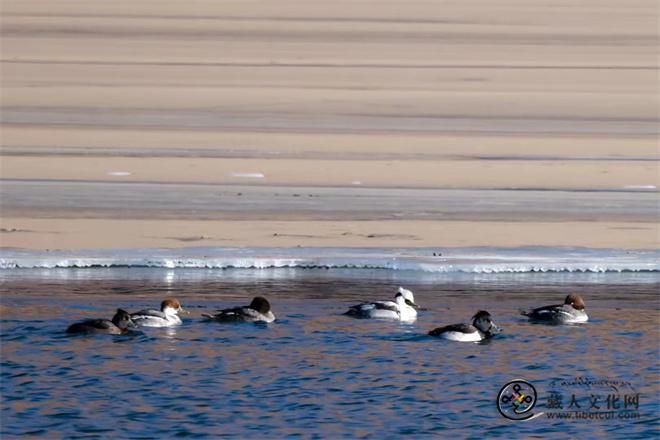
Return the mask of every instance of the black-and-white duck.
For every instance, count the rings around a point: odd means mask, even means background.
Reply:
[[[103,319],[91,319],[76,323],[69,326],[66,331],[68,333],[105,334],[119,335],[127,333],[132,328],[136,328],[135,324],[132,320],[129,313],[121,309],[117,309],[116,313],[111,320]]]
[[[269,302],[264,297],[255,297],[248,306],[231,308],[220,310],[215,314],[203,314],[201,315],[209,320],[220,322],[263,322],[268,323],[272,322],[276,319],[271,309]]]
[[[417,313],[416,309],[420,307],[414,301],[413,293],[409,290],[399,287],[393,301],[387,300],[359,304],[351,307],[343,314],[356,318],[364,318],[387,319],[397,320],[407,322],[415,321],[417,317]]]
[[[478,342],[491,337],[501,332],[503,330],[493,322],[490,314],[486,311],[479,311],[472,317],[472,324],[455,324],[437,328],[429,332],[429,335],[454,341],[467,342]]]

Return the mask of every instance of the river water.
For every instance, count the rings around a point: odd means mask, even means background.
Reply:
[[[645,438],[659,435],[659,280],[656,273],[558,274],[475,274],[422,276],[418,273],[386,270],[312,269],[246,269],[218,270],[146,268],[8,269],[1,272],[0,320],[2,407],[0,432],[3,439],[24,436],[106,438],[228,437],[233,438],[394,438],[403,435],[419,438],[454,436],[498,438],[551,436],[595,438],[608,437]],[[164,297],[177,297],[190,312],[180,327],[147,329],[128,336],[68,336],[63,332],[70,323],[87,318],[112,316],[117,306],[131,311],[157,306]],[[416,302],[424,308],[414,324],[352,319],[342,315],[349,305],[371,299],[389,299],[400,285],[413,290]],[[579,292],[585,299],[591,320],[582,326],[550,326],[530,324],[517,313],[519,309],[561,302],[568,292]],[[466,321],[480,309],[488,310],[505,332],[486,343],[457,343],[431,338],[425,334],[436,326]],[[255,294],[269,298],[278,321],[268,325],[206,323],[200,313],[247,303]],[[513,379],[523,379],[534,385],[537,395],[534,419],[511,421],[500,414],[497,404],[500,388]]]

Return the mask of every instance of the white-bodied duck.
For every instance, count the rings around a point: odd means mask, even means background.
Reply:
[[[183,322],[177,314],[184,311],[179,301],[173,298],[169,298],[162,301],[160,310],[149,309],[143,310],[137,312],[131,313],[131,317],[137,326],[142,327],[166,327],[179,325]]]
[[[389,319],[410,322],[416,320],[417,314],[416,309],[420,307],[415,303],[413,293],[409,290],[399,287],[393,301],[385,300],[359,304],[351,307],[343,314],[356,318],[364,318]]]

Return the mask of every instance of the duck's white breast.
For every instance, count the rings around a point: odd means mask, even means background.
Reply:
[[[268,323],[275,321],[276,318],[274,314],[270,311],[264,314],[260,314],[261,316],[261,320]]]
[[[400,315],[396,312],[391,310],[373,308],[368,311],[369,317],[379,319],[399,319]]]
[[[168,319],[163,318],[154,316],[144,315],[139,315],[132,318],[134,322],[140,326],[145,327],[165,327],[170,326],[177,325],[181,324],[181,319],[177,316],[173,316]]]
[[[470,333],[466,333],[454,331],[449,331],[441,334],[440,337],[446,339],[454,341],[465,342],[477,342],[483,339],[481,334],[477,331],[472,332]]]
[[[557,318],[563,323],[582,323],[588,321],[588,316],[585,312],[577,311],[568,312],[563,310],[559,310]]]

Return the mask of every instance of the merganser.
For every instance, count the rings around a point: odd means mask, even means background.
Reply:
[[[178,300],[172,298],[162,301],[160,311],[151,309],[143,310],[137,312],[131,313],[131,317],[138,327],[164,327],[178,325],[182,323],[178,313],[184,311],[181,306]]]
[[[570,294],[565,299],[564,304],[546,306],[534,309],[530,311],[521,311],[521,314],[528,317],[531,321],[550,324],[563,324],[582,323],[588,321],[588,316],[585,311],[585,304],[581,296],[574,294]]]

